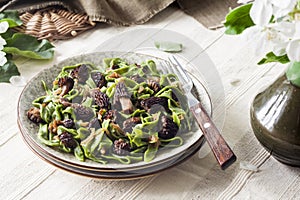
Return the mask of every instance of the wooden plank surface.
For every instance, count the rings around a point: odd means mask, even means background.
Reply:
[[[194,19],[176,8],[171,7],[156,16],[146,24],[132,27],[113,27],[101,24],[94,29],[68,41],[60,41],[55,43],[56,49],[55,59],[50,62],[33,61],[25,59],[18,59],[17,64],[23,76],[28,80],[39,71],[68,57],[82,53],[91,52],[103,42],[116,35],[129,30],[135,30],[141,28],[157,28],[175,31],[191,38],[202,47],[217,67],[223,84],[226,96],[225,101],[225,107],[217,107],[217,118],[221,116],[224,108],[226,112],[226,118],[222,132],[224,137],[236,152],[238,159],[237,163],[224,172],[220,170],[211,154],[201,158],[201,152],[206,149],[205,147],[186,162],[174,168],[149,178],[129,181],[105,181],[78,176],[56,168],[40,159],[27,148],[21,137],[16,124],[16,110],[17,100],[22,88],[6,84],[0,84],[1,95],[0,100],[0,157],[1,161],[0,168],[0,199],[148,199],[216,199],[234,180],[243,171],[239,167],[239,161],[249,161],[257,156],[262,149],[253,135],[249,122],[249,107],[252,99],[262,86],[270,83],[284,71],[284,66],[272,64],[258,67],[255,63],[260,58],[252,52],[248,44],[239,37],[225,36],[222,29],[215,31],[208,30]],[[299,198],[299,170],[282,165],[269,157],[259,173],[254,173],[245,180],[236,192],[236,199],[243,199],[248,197],[261,197],[266,199],[293,198]],[[282,179],[282,186],[279,191],[279,186],[271,187],[267,186],[269,177]],[[284,177],[273,170],[284,170]],[[266,194],[258,196],[261,190],[266,192]],[[258,189],[256,183],[260,184]]]

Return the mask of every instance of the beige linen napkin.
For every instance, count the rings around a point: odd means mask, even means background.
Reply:
[[[146,22],[156,14],[164,9],[174,2],[177,2],[180,8],[193,17],[205,26],[210,27],[219,25],[224,19],[230,7],[236,7],[236,0],[157,0],[133,0],[129,1],[119,0],[88,0],[90,1],[82,0],[58,0],[54,1],[28,0],[18,0],[4,1],[0,0],[0,4],[7,9],[17,9],[22,12],[37,9],[41,9],[50,6],[61,6],[73,11],[86,13],[92,21],[104,22],[115,25],[121,25],[126,26],[136,24],[141,24]]]

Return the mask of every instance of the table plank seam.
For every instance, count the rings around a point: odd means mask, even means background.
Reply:
[[[37,179],[35,179],[31,182],[27,183],[25,187],[22,188],[24,189],[20,191],[16,194],[15,195],[8,198],[7,198],[8,200],[19,199],[23,199],[45,181],[57,170],[49,167],[46,167],[45,172],[45,173],[41,173],[41,177],[40,175]],[[49,173],[46,173],[47,171]]]
[[[17,128],[10,128],[10,129],[2,133],[2,135],[3,135],[5,136],[1,136],[0,141],[0,147],[4,146],[7,143],[16,136],[18,135],[18,133]]]
[[[299,174],[293,179],[294,180],[290,182],[282,192],[279,198],[280,199],[284,199],[284,195],[287,193],[290,188],[290,186],[294,185],[294,184],[300,176]],[[299,188],[298,192],[300,190]]]
[[[123,200],[131,200],[136,198],[138,194],[144,190],[148,185],[156,179],[159,175],[154,175],[154,176],[149,178],[143,179],[142,179],[135,184],[125,193],[124,194],[120,199]]]
[[[239,173],[236,176],[228,187],[221,193],[217,199],[219,200],[232,199],[243,187],[246,183],[247,181],[254,172],[249,170],[241,169]],[[269,152],[262,148],[258,154],[250,161],[250,163],[258,167],[262,166],[270,157],[271,156]]]

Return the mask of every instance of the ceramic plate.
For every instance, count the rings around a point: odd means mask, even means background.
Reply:
[[[57,151],[41,143],[37,137],[38,127],[37,125],[28,120],[26,113],[31,106],[32,108],[32,101],[36,98],[44,94],[44,91],[42,87],[41,80],[45,81],[48,86],[51,86],[54,79],[60,71],[63,66],[72,65],[80,63],[92,63],[96,65],[101,65],[104,58],[113,57],[119,57],[124,59],[131,63],[139,63],[151,59],[156,62],[158,69],[161,63],[166,61],[159,58],[148,55],[129,52],[94,52],[96,53],[85,54],[69,58],[48,69],[44,70],[35,76],[25,87],[19,99],[18,108],[18,121],[20,129],[22,132],[23,137],[29,138],[36,146],[32,148],[39,148],[46,152],[48,156],[64,162],[70,165],[90,169],[112,169],[125,170],[131,168],[142,168],[162,162],[171,158],[180,156],[190,147],[198,141],[203,135],[199,129],[195,132],[191,132],[184,135],[184,144],[178,147],[159,150],[156,156],[152,161],[148,162],[143,161],[131,164],[108,163],[104,165],[87,159],[85,162],[81,162],[76,159],[73,154],[69,154]],[[211,113],[211,102],[207,91],[201,83],[201,80],[197,80],[193,79],[200,99],[209,113]]]

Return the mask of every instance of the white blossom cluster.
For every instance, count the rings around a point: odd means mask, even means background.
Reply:
[[[300,61],[300,0],[255,0],[251,1],[252,5],[250,12],[250,16],[255,25],[245,30],[246,35],[248,39],[254,39],[257,41],[255,50],[259,53],[264,53],[272,51],[275,55],[280,56],[286,54],[290,61]],[[239,0],[238,3],[249,3],[249,0]]]
[[[0,66],[2,66],[7,62],[6,53],[2,51],[4,47],[5,44],[6,46],[6,42],[5,39],[3,39],[0,35]],[[3,33],[5,33],[9,27],[9,26],[8,22],[4,21],[2,22],[0,22],[0,34]]]

